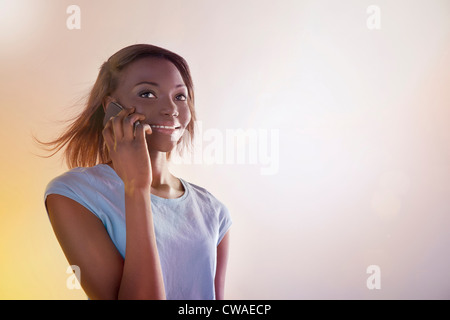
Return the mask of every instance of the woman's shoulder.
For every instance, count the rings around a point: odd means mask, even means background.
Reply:
[[[115,180],[113,169],[108,166],[103,164],[101,164],[91,167],[79,167],[73,168],[55,177],[48,183],[47,188],[64,187],[92,188],[97,184]]]
[[[183,180],[184,182],[189,184],[191,196],[204,211],[214,216],[219,224],[220,234],[218,244],[232,223],[232,220],[230,212],[227,206],[212,193],[205,188],[193,183],[187,182]]]
[[[188,185],[189,191],[192,197],[196,198],[198,200],[202,201],[203,203],[207,203],[215,207],[225,207],[224,203],[220,200],[211,192],[206,188],[194,183],[182,179],[183,182]]]
[[[95,213],[97,212],[99,207],[105,203],[110,203],[120,201],[121,190],[121,181],[115,173],[113,169],[106,165],[98,165],[91,167],[77,167],[69,170],[52,179],[46,186],[44,194],[44,202],[49,194],[58,194],[76,201]]]

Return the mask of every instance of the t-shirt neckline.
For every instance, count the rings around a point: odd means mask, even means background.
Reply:
[[[181,178],[176,178],[179,179],[183,186],[185,191],[184,192],[180,197],[176,198],[166,198],[160,197],[151,193],[151,196],[152,200],[156,200],[160,202],[180,202],[186,199],[188,195],[189,191],[188,183]],[[123,182],[119,176],[117,174],[113,168],[106,164],[99,164],[99,166],[106,167],[108,171],[112,172],[115,177],[115,178],[119,180],[122,185],[124,183]]]

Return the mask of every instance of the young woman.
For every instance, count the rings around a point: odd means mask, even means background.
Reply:
[[[89,299],[220,299],[224,297],[224,286],[229,243],[230,214],[224,205],[205,189],[174,176],[168,168],[171,152],[177,149],[182,150],[192,142],[195,118],[193,85],[188,65],[182,57],[165,49],[150,45],[141,44],[127,47],[114,54],[102,66],[83,112],[60,138],[45,144],[57,152],[66,145],[65,154],[70,170],[49,182],[45,192],[45,205],[56,236],[70,264],[80,267],[81,284]],[[106,109],[112,101],[121,105],[124,109],[103,124]]]

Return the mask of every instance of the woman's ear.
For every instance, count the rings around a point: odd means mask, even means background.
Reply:
[[[109,104],[110,103],[116,100],[115,98],[114,100],[114,98],[110,96],[106,96],[103,100],[102,103],[103,109],[106,114],[106,109]]]

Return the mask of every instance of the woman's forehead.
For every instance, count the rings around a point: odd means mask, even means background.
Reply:
[[[123,71],[121,80],[123,84],[134,85],[141,82],[152,82],[164,85],[172,85],[185,84],[179,71],[173,63],[166,59],[151,57],[146,57],[135,61],[129,64]]]

